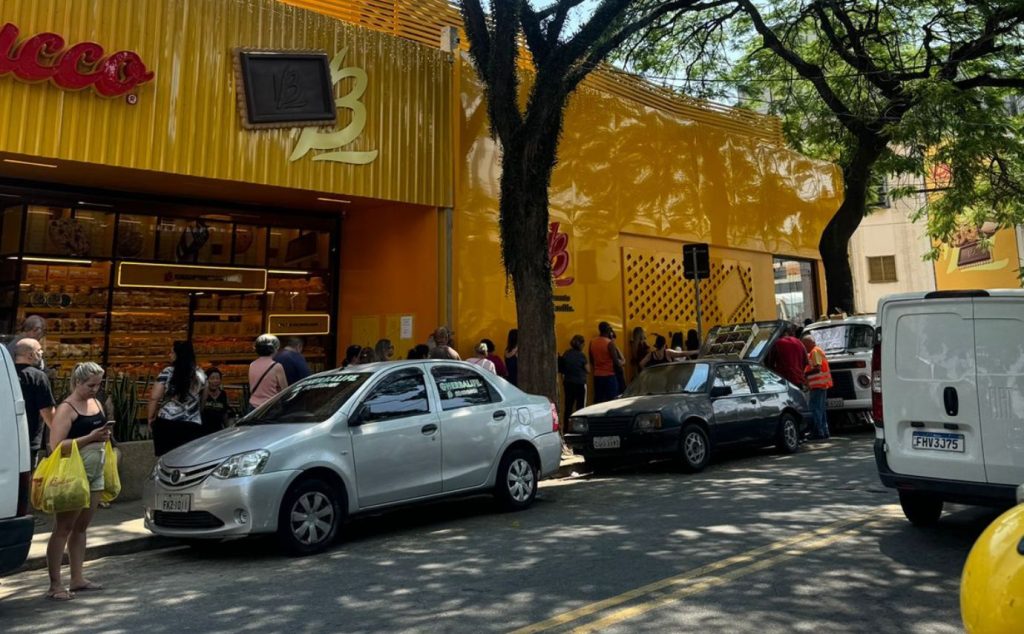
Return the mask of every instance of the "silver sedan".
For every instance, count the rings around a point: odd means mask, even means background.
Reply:
[[[547,398],[526,394],[510,384],[467,363],[440,361],[406,361],[365,365],[319,374],[296,383],[243,419],[239,425],[189,443],[161,457],[147,483],[144,498],[147,528],[158,535],[211,539],[275,532],[284,548],[292,554],[310,554],[324,549],[335,539],[346,516],[411,502],[490,490],[508,510],[524,509],[533,503],[539,479],[558,470],[561,447],[556,410]]]

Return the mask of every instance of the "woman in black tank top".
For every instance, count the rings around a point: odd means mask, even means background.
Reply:
[[[103,476],[104,446],[111,434],[103,408],[95,397],[103,380],[103,369],[95,363],[80,363],[74,369],[71,376],[72,393],[57,407],[50,432],[50,451],[69,451],[73,440],[77,443],[92,491],[91,504],[87,509],[56,514],[54,527],[47,548],[47,559],[50,582],[47,597],[56,600],[69,600],[79,591],[101,590],[102,586],[85,578],[82,571],[86,547],[86,532],[97,506],[104,487]],[[64,588],[61,578],[61,566],[65,548],[69,554],[71,576],[69,588]]]
[[[655,345],[640,363],[642,369],[653,366],[667,363],[682,358],[686,358],[696,356],[690,352],[678,352],[667,348],[667,342],[664,336],[658,335],[655,341]]]

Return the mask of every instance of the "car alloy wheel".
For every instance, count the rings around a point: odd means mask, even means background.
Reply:
[[[507,485],[511,498],[516,502],[522,504],[527,502],[532,495],[535,485],[535,480],[533,468],[525,458],[521,457],[517,457],[510,465],[507,474]]]
[[[787,412],[783,414],[779,422],[776,440],[776,447],[780,452],[788,454],[795,453],[799,448],[799,431],[797,422],[793,415]]]
[[[318,491],[309,491],[298,497],[292,507],[290,514],[290,523],[292,532],[298,542],[307,546],[312,546],[320,543],[330,534],[334,521],[334,508],[327,496]]]
[[[684,450],[688,461],[693,465],[697,465],[702,463],[705,457],[707,449],[702,435],[697,432],[690,432],[686,437],[684,441]]]

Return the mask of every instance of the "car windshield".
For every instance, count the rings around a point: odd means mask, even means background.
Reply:
[[[871,326],[864,324],[837,324],[837,325],[818,328],[808,331],[819,347],[826,352],[840,352],[864,350],[870,350],[874,344],[874,330]]]
[[[703,363],[678,363],[654,366],[642,372],[625,391],[624,396],[638,396],[660,394],[677,394],[682,393],[695,394],[705,392],[710,372],[709,364]]]
[[[266,406],[253,412],[243,419],[239,424],[246,425],[297,423],[317,423],[325,421],[341,407],[371,375],[367,373],[339,373],[311,377],[290,386]]]

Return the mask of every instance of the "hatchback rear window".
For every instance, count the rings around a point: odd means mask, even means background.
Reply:
[[[368,373],[338,373],[307,378],[289,387],[263,408],[250,413],[240,424],[250,425],[292,423],[316,423],[326,421],[346,402],[371,375]]]

